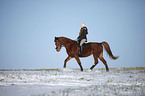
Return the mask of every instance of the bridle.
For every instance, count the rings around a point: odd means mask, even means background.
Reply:
[[[58,40],[59,39],[55,40],[58,42],[58,46],[59,46],[61,47],[59,48],[64,47]],[[58,47],[54,48],[57,49],[58,49]]]

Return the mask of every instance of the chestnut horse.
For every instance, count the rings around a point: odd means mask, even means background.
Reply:
[[[114,56],[113,55],[110,48],[108,43],[106,42],[96,43],[98,42],[89,42],[91,43],[84,44],[83,47],[83,55],[80,57],[87,57],[91,55],[92,54],[93,54],[94,60],[95,61],[91,68],[90,68],[91,70],[96,66],[98,62],[98,58],[102,61],[106,68],[106,71],[110,71],[109,70],[106,60],[103,57],[103,47],[104,45],[105,49],[111,58],[115,60],[115,59],[119,58]],[[64,64],[64,68],[66,68],[66,65],[67,61],[68,61],[73,58],[75,58],[78,63],[80,67],[81,71],[83,71],[83,66],[82,68],[81,62],[78,55],[79,51],[79,47],[77,41],[69,39],[70,38],[62,37],[55,37],[55,41],[56,49],[58,51],[58,53],[63,45],[66,49],[66,53],[67,51],[68,57],[65,59]]]

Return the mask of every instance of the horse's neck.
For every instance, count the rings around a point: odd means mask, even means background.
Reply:
[[[73,41],[74,43],[74,41],[67,38],[62,38],[61,41],[62,45],[65,46],[72,43]]]

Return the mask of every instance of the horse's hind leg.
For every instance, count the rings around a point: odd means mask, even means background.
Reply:
[[[109,71],[109,69],[106,61],[103,57],[103,52],[102,52],[99,57],[100,60],[102,61],[106,68],[106,71]]]
[[[94,65],[91,66],[93,67],[89,68],[92,70],[98,63],[98,56],[97,56],[93,54],[94,60],[95,61]]]
[[[64,68],[66,68],[66,63],[71,59],[73,58],[69,56],[65,59],[64,64]]]

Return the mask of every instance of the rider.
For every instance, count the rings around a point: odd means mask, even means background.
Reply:
[[[79,45],[80,51],[79,52],[79,56],[82,56],[83,52],[82,44],[83,45],[86,41],[87,43],[87,36],[86,35],[88,34],[88,30],[86,26],[85,28],[85,23],[81,24],[81,27],[79,35],[77,39]]]

